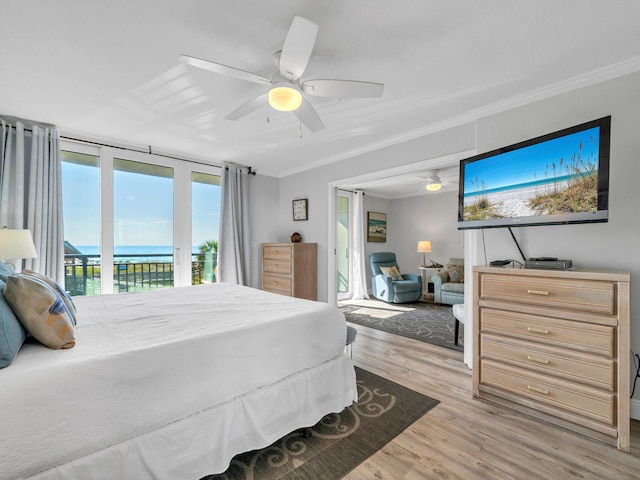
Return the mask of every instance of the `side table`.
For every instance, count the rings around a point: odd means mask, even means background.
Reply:
[[[440,272],[444,269],[442,268],[424,267],[420,266],[419,268],[422,279],[422,295],[420,301],[430,302],[434,302],[434,288],[433,284],[430,280],[431,276],[436,273]]]

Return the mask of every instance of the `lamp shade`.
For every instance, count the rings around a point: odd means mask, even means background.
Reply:
[[[428,252],[432,252],[432,248],[431,243],[430,241],[419,241],[418,243],[417,252],[423,253]]]
[[[37,257],[37,253],[35,247],[30,230],[26,229],[9,229],[5,227],[0,230],[0,260],[33,258]]]
[[[270,105],[276,110],[288,112],[297,110],[300,106],[302,102],[302,96],[300,91],[292,84],[287,84],[283,85],[280,83],[269,90],[268,99]]]

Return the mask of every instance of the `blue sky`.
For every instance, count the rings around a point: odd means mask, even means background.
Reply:
[[[172,245],[173,227],[173,180],[169,178],[115,171],[114,176],[114,245]],[[65,232],[65,239],[76,245],[99,245],[100,238],[99,205],[99,168],[63,161],[63,192]],[[192,245],[197,246],[207,240],[218,239],[220,186],[192,183],[192,213],[193,231]]]
[[[578,153],[581,142],[583,148],[580,154],[582,161],[598,162],[599,127],[583,131],[501,154],[478,161],[465,164],[465,192],[470,193],[480,189],[483,185],[474,185],[477,179],[479,183],[483,182],[486,190],[544,179],[547,171],[547,178],[553,178],[552,164],[556,164],[556,175],[562,175],[558,170],[560,158],[569,163],[573,155]]]

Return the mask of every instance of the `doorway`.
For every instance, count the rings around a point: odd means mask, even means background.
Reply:
[[[343,300],[343,288],[338,284],[341,280],[340,266],[344,258],[344,239],[340,239],[339,229],[345,228],[352,237],[354,226],[351,222],[345,227],[345,218],[351,218],[352,214],[347,217],[345,201],[339,198],[348,191],[363,190],[369,196],[380,199],[395,198],[376,193],[400,182],[403,177],[417,174],[426,170],[439,170],[450,168],[462,159],[475,154],[475,150],[468,150],[441,157],[392,168],[384,171],[373,172],[330,182],[328,186],[329,204],[328,287],[328,302],[336,305],[339,300]],[[466,311],[472,312],[472,266],[479,264],[480,255],[478,235],[476,231],[466,231],[458,237],[460,244],[464,247],[465,267],[465,277],[471,278],[469,282],[465,282]],[[388,245],[389,250],[410,251],[415,255],[417,242],[423,238],[397,238]],[[473,318],[469,318],[464,327],[465,334],[464,361],[470,368],[472,356],[472,328]],[[418,189],[414,186],[411,192],[400,199],[417,196]],[[396,214],[394,218],[398,227],[407,226]],[[378,205],[365,205],[365,210],[371,208],[375,209]],[[371,251],[371,246],[367,244],[364,252]],[[349,211],[353,210],[353,206],[349,203]]]

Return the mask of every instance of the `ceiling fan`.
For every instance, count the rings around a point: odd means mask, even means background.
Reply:
[[[428,171],[421,174],[417,176],[424,180],[424,188],[429,191],[437,191],[441,189],[443,184],[443,179],[439,175],[439,171]]]
[[[305,18],[295,16],[290,27],[281,50],[273,54],[273,63],[276,70],[271,78],[218,63],[183,54],[178,57],[183,62],[192,66],[247,81],[262,84],[268,87],[267,91],[249,100],[227,115],[226,119],[237,120],[263,106],[266,101],[274,108],[281,111],[293,112],[311,132],[317,132],[325,127],[316,111],[304,95],[337,98],[373,98],[382,96],[384,84],[370,82],[334,79],[301,80],[312,53],[316,38],[318,26]]]

